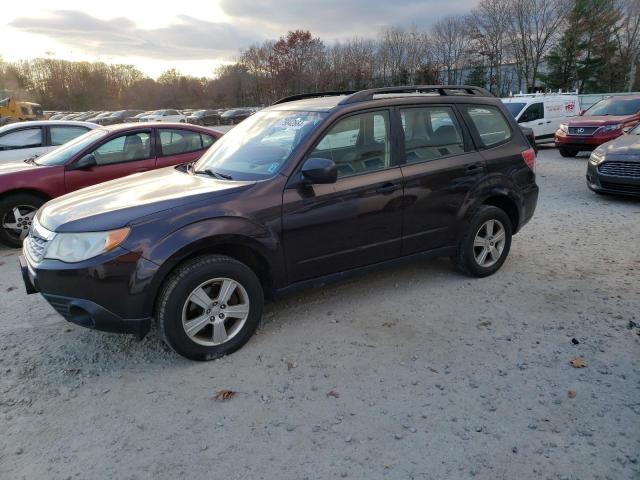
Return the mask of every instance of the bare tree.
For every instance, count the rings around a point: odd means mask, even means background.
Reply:
[[[511,12],[508,0],[481,0],[478,7],[473,13],[473,28],[476,52],[485,59],[488,67],[489,83],[490,90],[500,94],[502,89],[502,69],[505,58],[508,58],[506,47],[508,43],[508,34]]]
[[[512,52],[517,61],[519,70],[526,90],[533,90],[543,58],[554,45],[561,33],[561,27],[565,21],[571,3],[564,0],[510,0],[510,23],[508,32],[510,39]]]
[[[615,34],[620,62],[623,67],[622,73],[625,75],[625,89],[632,92],[637,66],[640,61],[640,2],[637,0],[620,0],[617,5],[621,15],[620,28],[616,30]]]
[[[436,63],[438,67],[443,73],[443,82],[450,85],[461,83],[463,69],[468,65],[469,51],[472,45],[471,26],[472,24],[467,16],[455,16],[451,15],[439,20],[434,26],[431,36],[431,42]]]

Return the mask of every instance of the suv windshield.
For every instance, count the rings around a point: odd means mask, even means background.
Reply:
[[[328,115],[324,112],[286,111],[263,111],[253,115],[229,131],[208,150],[194,166],[194,171],[210,170],[230,176],[235,180],[259,180],[271,177],[279,171],[297,145]]]
[[[504,103],[504,104],[508,111],[512,114],[515,119],[517,116],[522,110],[526,104],[526,103],[507,102],[509,103]]]
[[[605,115],[622,116],[633,115],[640,112],[640,98],[626,99],[614,97],[602,100],[591,107],[585,112],[585,115]]]
[[[107,131],[99,129],[95,129],[84,134],[65,144],[61,147],[48,153],[37,159],[37,164],[49,166],[66,164],[72,157],[97,140],[107,135]]]

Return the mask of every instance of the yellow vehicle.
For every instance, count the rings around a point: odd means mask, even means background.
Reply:
[[[0,126],[18,121],[33,120],[39,120],[44,119],[42,107],[38,103],[16,101],[14,96],[0,100]]]

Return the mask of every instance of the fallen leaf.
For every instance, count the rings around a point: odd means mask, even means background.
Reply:
[[[398,324],[398,320],[390,320],[382,323],[382,326],[390,328]]]
[[[68,375],[76,375],[80,373],[82,369],[78,368],[69,368],[64,370],[64,373]]]
[[[570,363],[573,368],[585,368],[587,365],[586,361],[583,359],[578,357],[571,360]]]
[[[294,368],[294,366],[293,362],[289,361],[287,361],[287,369],[290,370],[293,368]]]
[[[492,322],[488,320],[484,320],[486,321],[479,322],[477,326],[477,328],[483,327],[487,327],[491,326]]]
[[[429,367],[429,370],[433,373],[439,374],[438,373],[440,372],[437,369]]]
[[[6,292],[10,292],[16,290],[16,287],[12,286],[11,286],[7,288],[6,291]]]
[[[568,397],[573,399],[574,398],[576,397],[576,391],[574,390],[568,390]]]
[[[237,395],[237,392],[229,390],[219,390],[214,397],[215,400],[220,401],[224,401],[229,400]]]
[[[327,397],[331,397],[338,398],[340,397],[339,393],[334,390],[330,390],[326,395]]]

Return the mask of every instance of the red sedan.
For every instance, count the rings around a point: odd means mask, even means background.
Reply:
[[[80,136],[56,150],[39,157],[17,162],[0,164],[0,242],[18,248],[28,232],[33,217],[38,208],[48,200],[85,187],[135,173],[195,161],[224,133],[218,131],[193,125],[160,123],[124,124],[98,128]]]

